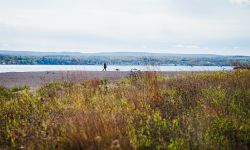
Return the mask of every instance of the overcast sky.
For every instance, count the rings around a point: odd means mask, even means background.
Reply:
[[[179,53],[209,53],[231,55],[250,55],[250,0],[0,0],[0,49],[5,50],[21,50],[44,51],[70,51],[93,52],[120,51],[133,51],[156,52]]]

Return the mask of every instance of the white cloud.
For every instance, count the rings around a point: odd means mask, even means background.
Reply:
[[[181,44],[177,44],[179,45],[174,45],[174,47],[181,48],[185,48],[185,46]]]
[[[41,1],[25,0],[0,0],[0,42],[9,43],[8,48],[18,50],[27,50],[27,49],[44,51],[49,50],[72,50],[103,51],[159,51],[163,52],[168,49],[175,48],[181,49],[185,52],[196,52],[204,47],[211,47],[218,50],[218,53],[225,53],[224,47],[233,48],[236,44],[245,49],[242,53],[248,54],[250,47],[249,41],[250,37],[250,9],[243,7],[232,7],[228,0],[191,0],[187,1],[179,0],[107,0],[104,1],[100,0],[45,0]],[[248,5],[250,0],[230,0],[231,3],[238,6]],[[0,49],[5,48],[1,44]],[[176,45],[177,43],[185,43],[183,44]]]
[[[200,46],[192,44],[188,45],[182,44],[176,44],[178,45],[174,45],[174,47],[179,48],[193,49],[197,49],[202,48]]]
[[[231,3],[235,5],[242,6],[246,6],[250,5],[250,0],[230,0]]]
[[[185,47],[192,49],[196,49],[201,48],[197,45],[188,45]]]
[[[200,45],[190,44],[178,44],[176,45],[172,46],[176,48],[180,48],[183,49],[181,48],[188,49],[206,49],[199,46]]]

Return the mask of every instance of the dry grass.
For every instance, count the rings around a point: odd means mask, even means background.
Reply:
[[[117,83],[110,82],[105,80],[99,80],[93,79],[80,84],[70,83],[51,83],[44,86],[32,94],[27,87],[10,89],[0,87],[0,149],[250,149],[250,71],[236,71],[234,72],[223,72],[203,73],[195,75],[172,77],[167,78],[156,72],[134,73],[127,78]]]

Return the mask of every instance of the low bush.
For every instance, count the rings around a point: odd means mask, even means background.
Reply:
[[[28,87],[24,87],[9,89],[0,86],[0,149],[174,149],[250,149],[250,71],[233,71],[231,72],[223,72],[201,73],[194,75],[187,75],[175,77],[165,77],[156,72],[143,72],[132,74],[127,78],[118,83],[110,81],[93,79],[89,81],[85,81],[79,84],[69,83],[51,83],[43,86],[35,92],[31,92]]]

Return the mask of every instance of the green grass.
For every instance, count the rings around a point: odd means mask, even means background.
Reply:
[[[194,75],[190,75],[174,77],[165,77],[156,72],[136,73],[118,83],[104,80],[92,80],[83,82],[79,84],[67,83],[50,83],[31,93],[28,87],[23,87],[8,89],[0,86],[0,149],[168,149],[172,150],[183,149],[250,149],[250,71],[235,71],[233,72],[224,72],[202,73]]]

